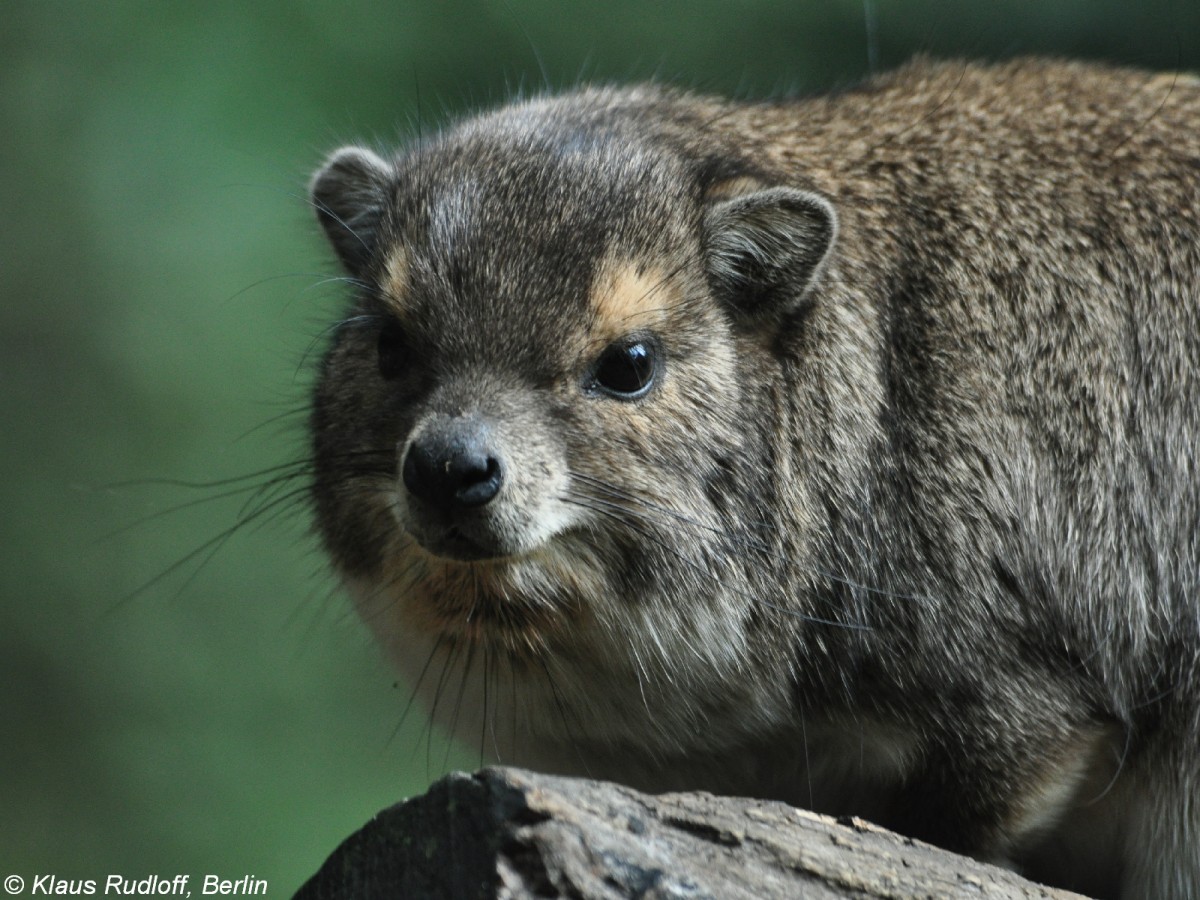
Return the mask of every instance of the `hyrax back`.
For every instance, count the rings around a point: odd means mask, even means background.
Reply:
[[[836,96],[775,103],[731,103],[652,87],[587,91],[522,103],[464,122],[388,161],[362,148],[336,152],[311,186],[318,215],[356,290],[323,366],[312,416],[317,517],[326,547],[370,625],[439,723],[505,761],[624,780],[650,789],[697,788],[770,797],[866,817],[949,847],[1026,868],[1032,875],[1110,897],[1200,897],[1200,380],[1200,88],[1194,79],[1027,60],[996,67],[918,64]]]

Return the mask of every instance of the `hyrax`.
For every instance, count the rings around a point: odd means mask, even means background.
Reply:
[[[995,66],[920,63],[830,97],[741,104],[655,87],[595,89],[523,102],[462,122],[390,159],[358,147],[336,151],[311,183],[315,211],[355,290],[321,370],[312,415],[317,521],[327,549],[371,627],[438,723],[503,761],[623,781],[650,790],[699,788],[866,816],[902,832],[1100,896],[1200,897],[1200,82],[1191,78],[1067,63],[1024,61]]]

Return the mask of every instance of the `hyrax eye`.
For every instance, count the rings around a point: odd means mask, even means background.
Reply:
[[[377,354],[378,366],[381,377],[387,380],[392,380],[398,377],[402,373],[406,355],[405,338],[402,328],[396,320],[389,318],[384,320],[379,332],[377,346]]]
[[[627,340],[612,344],[601,354],[592,373],[591,383],[594,389],[619,399],[633,400],[644,396],[653,384],[658,367],[656,347],[651,340]]]

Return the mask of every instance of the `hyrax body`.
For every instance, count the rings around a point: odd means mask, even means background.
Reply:
[[[920,63],[838,95],[786,102],[733,103],[652,87],[586,91],[524,102],[467,121],[387,161],[364,149],[339,150],[313,180],[314,207],[356,290],[320,373],[312,419],[319,531],[366,619],[440,724],[506,762],[616,779],[649,789],[711,789],[867,816],[909,834],[1103,896],[1200,897],[1200,87],[1193,79],[1028,60],[994,67]]]

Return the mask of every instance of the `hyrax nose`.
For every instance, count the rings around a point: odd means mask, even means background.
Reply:
[[[500,456],[489,440],[486,427],[477,420],[469,418],[442,418],[428,424],[413,441],[406,452],[402,467],[402,478],[407,491],[420,500],[442,509],[466,509],[484,506],[498,494],[504,477]]]

